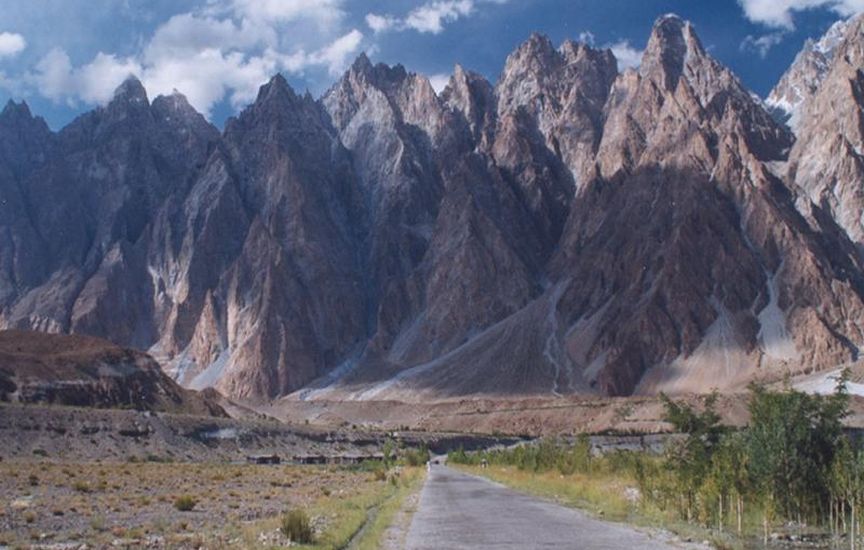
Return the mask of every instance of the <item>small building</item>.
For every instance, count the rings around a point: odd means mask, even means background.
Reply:
[[[318,465],[327,463],[327,457],[323,455],[296,455],[292,457],[292,461],[294,464],[307,465]]]
[[[292,462],[296,464],[307,465],[321,465],[325,464],[336,465],[355,465],[370,461],[383,461],[384,457],[383,453],[375,453],[371,454],[350,454],[328,455],[317,454],[301,455],[296,455],[292,457]]]
[[[274,454],[263,454],[259,455],[247,455],[247,463],[253,464],[268,465],[277,465],[281,464],[281,459],[278,455]]]

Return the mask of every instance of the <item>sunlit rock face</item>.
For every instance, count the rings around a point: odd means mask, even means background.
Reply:
[[[134,78],[120,86],[113,101],[54,134],[23,105],[9,104],[0,116],[0,326],[95,335],[150,351],[179,382],[195,389],[214,386],[235,397],[262,401],[295,392],[304,399],[426,399],[471,395],[632,394],[738,388],[759,375],[829,368],[858,358],[864,290],[861,260],[860,86],[861,40],[858,20],[836,26],[823,41],[808,46],[772,96],[772,106],[793,105],[796,136],[704,49],[692,25],[673,15],[656,21],[640,67],[619,73],[612,52],[569,41],[558,47],[536,34],[511,53],[496,84],[457,65],[446,89],[436,95],[426,77],[360,57],[320,100],[295,93],[280,75],[262,87],[257,99],[219,133],[178,95],[150,100]]]

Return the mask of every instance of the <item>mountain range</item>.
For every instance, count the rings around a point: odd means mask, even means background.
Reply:
[[[10,102],[0,114],[0,328],[93,335],[149,352],[173,378],[190,389],[213,387],[234,398],[261,401],[292,394],[299,398],[420,400],[473,395],[623,395],[736,389],[759,377],[813,372],[856,361],[864,342],[864,75],[864,17],[838,23],[820,42],[808,43],[765,102],[752,94],[730,70],[711,57],[690,23],[669,14],[656,21],[639,68],[620,71],[611,51],[568,40],[556,48],[547,37],[534,34],[510,55],[496,84],[459,66],[439,95],[426,77],[360,57],[321,99],[296,93],[279,74],[261,88],[256,101],[218,131],[179,94],[150,99],[137,78],[125,80],[110,103],[82,116],[55,134],[22,103]]]

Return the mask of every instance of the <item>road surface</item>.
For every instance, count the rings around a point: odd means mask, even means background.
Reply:
[[[583,512],[538,499],[509,489],[491,481],[459,472],[442,465],[432,465],[407,537],[408,550],[505,549],[612,549],[647,550],[682,548],[681,544],[672,544],[671,536],[658,532],[653,536],[626,526],[590,518]]]

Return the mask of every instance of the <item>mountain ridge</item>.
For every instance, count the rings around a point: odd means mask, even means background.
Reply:
[[[150,351],[178,381],[195,389],[214,386],[233,397],[262,401],[298,392],[295,398],[426,399],[457,395],[632,394],[738,388],[765,372],[810,372],[857,360],[864,335],[856,320],[864,308],[864,271],[856,234],[837,209],[806,190],[820,184],[801,167],[808,125],[817,115],[802,114],[798,138],[768,113],[731,71],[709,56],[690,23],[669,14],[656,21],[639,69],[619,72],[612,52],[567,40],[559,48],[535,33],[509,56],[496,84],[457,65],[446,88],[437,95],[425,77],[360,57],[320,99],[297,94],[279,74],[261,88],[257,100],[218,132],[177,94],[149,100],[139,81],[128,79],[108,105],[84,115],[55,135],[15,103],[0,114],[0,200],[11,214],[0,221],[0,327],[93,334]],[[34,143],[21,151],[6,146],[12,123]],[[818,87],[828,89],[848,74],[833,65]],[[848,94],[840,99],[852,110],[859,100]],[[855,44],[847,29],[839,49]],[[847,131],[838,143],[858,140]]]

